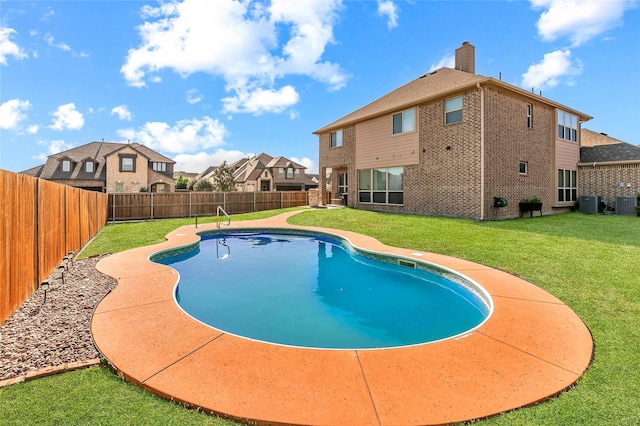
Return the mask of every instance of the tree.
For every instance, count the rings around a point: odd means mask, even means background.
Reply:
[[[181,174],[180,173],[175,182],[175,189],[187,189],[189,185],[189,179],[185,177]]]
[[[213,185],[213,190],[220,192],[228,192],[235,191],[235,180],[233,176],[233,169],[226,164],[226,160],[222,164],[214,169],[213,174],[211,178]]]
[[[212,191],[213,189],[213,185],[210,181],[206,179],[202,179],[197,182],[194,187],[195,191]]]

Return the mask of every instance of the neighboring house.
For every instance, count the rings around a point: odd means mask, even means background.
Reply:
[[[45,164],[22,172],[24,174],[84,189],[110,193],[117,192],[137,192],[144,190],[155,192],[169,192],[174,191],[173,168],[176,162],[138,143],[127,144],[106,142],[101,142],[93,142],[55,154],[49,156]]]
[[[318,184],[307,178],[305,171],[305,167],[284,157],[272,157],[264,153],[248,158],[244,158],[229,165],[234,171],[235,187],[237,191],[245,192],[288,191],[303,191],[307,189],[317,187]],[[200,179],[210,179],[216,166],[211,166],[197,177]]]
[[[580,161],[578,165],[578,186],[580,195],[589,195],[600,196],[605,204],[613,206],[615,202],[615,198],[619,196],[638,196],[640,192],[640,147],[632,145],[610,137],[606,134],[593,132],[587,129],[582,129],[582,146],[580,150]]]
[[[346,205],[362,209],[467,217],[484,220],[519,216],[518,205],[520,199],[538,197],[542,200],[544,213],[565,211],[574,206],[577,199],[577,177],[581,124],[591,119],[588,115],[497,79],[475,74],[475,47],[466,42],[455,52],[455,69],[441,68],[420,77],[314,132],[319,138],[320,189],[325,199],[327,169],[332,169],[332,192],[347,198]],[[505,207],[494,207],[494,197],[505,198],[509,204]]]

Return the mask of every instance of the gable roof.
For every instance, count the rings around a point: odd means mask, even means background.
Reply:
[[[95,142],[95,141],[48,156],[46,164],[26,170],[22,173],[41,178],[51,180],[67,180],[71,179],[94,180],[106,180],[105,158],[115,152],[128,146],[139,152],[151,161],[171,163],[176,162],[138,143],[133,143],[129,144],[109,142]],[[68,160],[72,162],[72,171],[64,173],[60,170],[59,163],[64,160]],[[86,172],[84,165],[87,160],[93,160],[96,164],[93,172]],[[37,168],[41,168],[38,177],[31,173],[38,173]]]
[[[589,116],[515,86],[493,78],[448,68],[442,68],[423,75],[396,89],[355,111],[317,130],[312,133],[319,134],[324,133],[363,121],[416,105],[475,87],[479,84],[489,84],[518,93],[522,95],[564,110],[580,117],[581,121],[586,121],[593,118]]]
[[[613,143],[613,144],[582,147],[580,149],[580,163],[586,164],[608,162],[640,162],[640,147],[623,142]]]
[[[605,133],[601,133],[595,132],[585,128],[581,128],[580,145],[583,147],[587,146],[608,145],[622,143],[622,141],[611,137]]]

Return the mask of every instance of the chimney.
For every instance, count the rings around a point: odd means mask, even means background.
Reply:
[[[475,74],[475,47],[467,41],[463,41],[462,46],[455,50],[455,69],[473,74]]]

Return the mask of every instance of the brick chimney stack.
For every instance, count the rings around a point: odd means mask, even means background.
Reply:
[[[455,69],[473,74],[475,74],[475,47],[467,41],[463,41],[462,46],[455,50]]]

